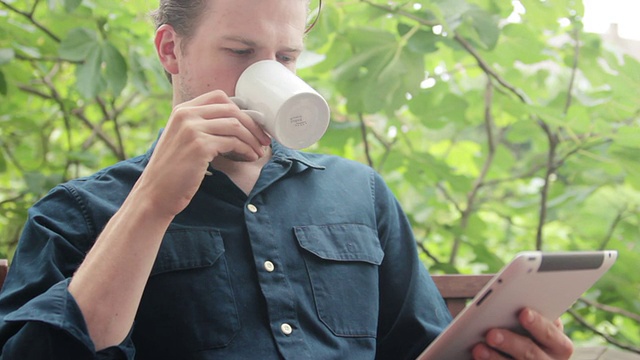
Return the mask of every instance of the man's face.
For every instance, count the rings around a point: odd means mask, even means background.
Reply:
[[[186,40],[180,37],[175,50],[178,63],[178,72],[173,78],[175,93],[174,100],[179,103],[192,99],[204,93],[218,89],[222,90],[230,96],[234,95],[236,82],[242,72],[250,65],[258,61],[268,59],[279,61],[291,70],[295,72],[295,63],[302,50],[307,8],[305,0],[209,0],[209,4],[196,29],[192,38],[186,44],[179,44]]]

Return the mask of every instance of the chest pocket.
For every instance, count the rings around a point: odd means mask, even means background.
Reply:
[[[384,256],[376,232],[368,226],[357,224],[337,224],[320,226],[302,226],[293,228],[300,246],[305,249],[304,258],[313,291],[318,317],[335,335],[353,337],[376,337],[379,308],[379,291],[378,268]]]
[[[144,357],[145,346],[153,347],[153,352],[157,354],[162,353],[170,357],[174,354],[180,358],[183,354],[209,349],[224,347],[230,343],[240,327],[236,304],[230,281],[222,236],[218,231],[212,230],[189,229],[167,232],[164,238],[141,302],[133,334],[139,356]]]

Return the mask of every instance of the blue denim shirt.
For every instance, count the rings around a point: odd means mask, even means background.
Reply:
[[[263,169],[253,191],[247,196],[219,171],[205,178],[190,205],[175,218],[165,235],[129,336],[121,344],[96,353],[80,310],[67,289],[68,282],[110,217],[117,211],[148,162],[151,153],[118,163],[91,176],[62,184],[33,206],[0,297],[2,359],[170,359],[390,359],[413,359],[450,322],[450,314],[424,266],[419,262],[411,228],[397,201],[376,172],[366,166],[337,157],[293,151],[273,143],[273,158]]]

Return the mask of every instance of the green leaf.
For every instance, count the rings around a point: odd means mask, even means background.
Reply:
[[[423,91],[408,102],[410,111],[421,118],[423,124],[429,128],[434,129],[440,129],[452,123],[464,123],[465,117],[465,112],[469,105],[466,100],[452,93],[441,94],[437,94],[432,91]]]
[[[438,264],[431,265],[429,268],[429,272],[433,274],[439,273],[452,274],[459,274],[459,271],[452,265],[448,263],[436,263]]]
[[[1,70],[0,73],[0,94],[6,96],[8,92],[8,87],[4,73]]]
[[[121,53],[110,43],[108,42],[103,45],[103,57],[106,67],[106,80],[109,87],[115,96],[119,95],[127,83],[127,65],[125,60]]]
[[[14,59],[15,55],[14,49],[10,48],[0,48],[0,65],[2,65],[6,64],[10,62]]]
[[[462,18],[465,13],[470,9],[472,5],[468,1],[464,0],[438,0],[434,3],[440,11],[439,15],[437,11],[436,14],[441,16],[440,20],[444,22],[444,24],[447,28],[447,31],[454,31],[462,22]]]
[[[85,152],[76,151],[68,153],[68,157],[69,161],[78,162],[83,164],[87,166],[97,167],[99,163],[99,157],[94,154]]]
[[[640,128],[638,127],[625,126],[618,129],[617,133],[612,137],[617,145],[631,148],[635,148],[639,149],[636,155],[636,162],[640,157]]]
[[[0,173],[5,173],[7,169],[7,163],[3,151],[0,151]]]
[[[69,13],[73,12],[82,2],[82,0],[64,0],[64,7],[66,12]]]
[[[640,190],[640,162],[638,162],[638,156],[640,152],[637,147],[631,147],[614,144],[608,151],[615,160],[620,163],[627,174],[626,181],[637,190]]]
[[[26,172],[24,175],[24,180],[28,190],[32,193],[36,194],[40,194],[47,190],[45,188],[46,180],[46,176],[40,172],[31,171],[33,172]]]
[[[144,67],[140,58],[142,56],[135,51],[131,49],[129,56],[131,63],[131,69],[132,79],[133,83],[137,90],[145,94],[149,94],[149,82],[146,75]]]
[[[31,46],[19,44],[17,44],[13,46],[18,52],[22,52],[25,54],[30,57],[37,58],[41,57],[41,53],[39,48]]]
[[[524,24],[508,24],[503,28],[499,43],[495,51],[489,52],[485,55],[485,59],[492,62],[497,62],[506,66],[511,67],[517,61],[527,64],[531,64],[546,60],[545,51],[547,49],[547,44],[537,36],[537,30]]]
[[[438,49],[437,44],[438,38],[439,37],[432,32],[423,30],[419,30],[415,31],[407,41],[407,47],[414,52],[424,54],[436,52]],[[402,36],[406,35],[410,31],[412,30],[412,27],[402,23],[398,25],[398,33]]]
[[[495,273],[499,271],[506,263],[496,255],[495,249],[489,249],[484,243],[480,242],[476,244],[469,244],[473,250],[473,254],[476,256],[474,261],[488,266],[487,273]]]
[[[92,47],[88,50],[89,52],[88,56],[83,64],[77,68],[76,77],[77,75],[77,87],[82,96],[87,99],[95,97],[103,88],[103,80],[101,74],[101,70],[103,54],[103,48],[97,44],[94,43]]]
[[[75,61],[84,61],[95,49],[96,45],[99,45],[99,39],[96,32],[85,28],[76,28],[71,30],[65,39],[63,39],[59,46],[58,53],[64,59]]]
[[[51,11],[55,10],[55,9],[57,6],[62,0],[47,0],[48,8]]]
[[[356,53],[336,68],[334,74],[334,78],[338,86],[348,97],[347,107],[349,112],[354,113],[360,112],[375,113],[386,107],[390,110],[400,108],[406,101],[405,94],[416,91],[424,76],[424,65],[422,55],[409,50],[390,33],[385,31],[361,28],[350,31],[348,37],[356,49]]]
[[[491,50],[496,46],[500,35],[500,30],[497,17],[490,13],[480,8],[476,8],[469,10],[466,15],[472,19],[472,24],[474,29],[478,35],[481,42],[485,48]]]

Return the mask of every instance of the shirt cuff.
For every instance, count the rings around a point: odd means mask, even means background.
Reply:
[[[45,323],[53,327],[67,332],[88,348],[91,352],[95,352],[95,347],[88,333],[87,327],[80,309],[75,300],[68,290],[70,279],[66,279],[56,284],[40,295],[34,298],[18,309],[6,315],[4,319],[7,322],[26,322],[35,321]]]

